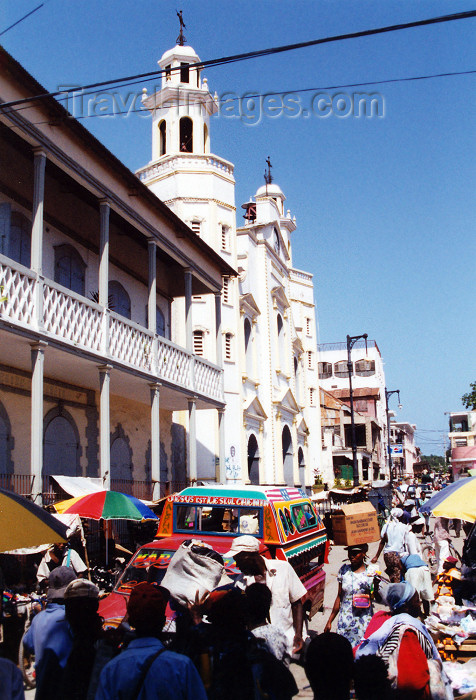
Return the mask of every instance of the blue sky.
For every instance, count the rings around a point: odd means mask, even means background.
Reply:
[[[323,45],[206,70],[211,92],[245,94],[313,88],[332,97],[337,93],[378,92],[384,107],[384,117],[318,116],[309,109],[313,92],[299,94],[308,117],[283,115],[252,120],[220,116],[211,123],[211,151],[235,163],[237,209],[262,184],[266,157],[270,154],[276,181],[281,185],[298,226],[293,239],[293,265],[313,273],[321,342],[335,342],[364,332],[377,341],[384,360],[388,389],[400,389],[403,409],[397,418],[417,424],[419,443],[424,453],[442,452],[440,432],[448,429],[444,412],[461,409],[460,397],[476,378],[475,362],[474,279],[476,245],[474,209],[476,74],[335,90],[333,86],[476,69],[475,40],[476,18]],[[0,38],[5,48],[50,91],[63,84],[82,84],[154,70],[162,53],[174,45],[178,32],[176,9],[183,9],[187,38],[202,60],[473,9],[474,3],[462,1],[296,0],[244,0],[240,2],[183,0],[179,4],[161,0],[46,0],[44,7]],[[133,171],[151,158],[150,119],[134,115],[83,119],[83,123]],[[40,0],[3,0],[0,16],[0,31],[37,6]],[[124,91],[142,89],[144,83]]]

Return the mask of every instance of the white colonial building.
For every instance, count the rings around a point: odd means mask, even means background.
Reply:
[[[0,127],[0,485],[37,498],[52,492],[54,475],[101,477],[104,486],[149,497],[197,478],[198,449],[197,414],[204,410],[221,417],[225,407],[221,354],[215,351],[214,337],[220,330],[222,280],[236,274],[229,262],[189,228],[52,97],[23,104],[21,109],[1,110]],[[11,56],[1,49],[0,100],[7,103],[47,93]],[[207,360],[195,351],[192,331],[206,322],[192,296],[207,303]],[[219,468],[225,449],[219,432],[214,449]],[[233,208],[226,219],[220,213],[218,220],[232,227]]]
[[[245,204],[245,225],[236,227],[234,165],[210,152],[210,118],[218,108],[217,98],[211,95],[194,49],[179,44],[162,56],[158,64],[164,70],[161,89],[153,95],[144,95],[144,106],[152,112],[152,161],[137,173],[144,184],[159,197],[228,263],[240,273],[239,280],[225,275],[221,300],[216,296],[215,303],[203,295],[192,295],[194,354],[223,357],[226,410],[222,412],[204,412],[197,418],[198,442],[198,478],[234,482],[311,486],[320,455],[320,423],[315,322],[312,275],[292,268],[291,235],[296,227],[295,220],[284,209],[284,195],[279,187],[270,181],[256,192],[255,200]],[[217,469],[218,434],[223,436],[225,473]],[[217,313],[222,321],[219,332],[215,334],[214,319]]]
[[[380,351],[375,341],[358,340],[351,349],[353,401],[356,414],[357,434],[357,454],[360,480],[368,481],[389,478],[388,469],[387,448],[388,442],[384,368]],[[319,344],[319,381],[321,387],[349,405],[350,397],[347,346],[346,342]],[[346,429],[345,447],[340,446],[334,455],[334,466],[338,456],[341,466],[347,463],[345,479],[349,477],[352,462],[350,432],[350,424]]]

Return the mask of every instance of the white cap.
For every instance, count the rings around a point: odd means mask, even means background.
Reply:
[[[257,538],[250,535],[243,535],[234,539],[232,545],[231,549],[225,553],[224,557],[233,557],[237,554],[243,552],[259,552],[259,542]]]

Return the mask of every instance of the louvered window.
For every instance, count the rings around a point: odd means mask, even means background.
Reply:
[[[200,235],[201,231],[201,222],[197,220],[193,220],[191,223],[190,228],[191,226],[192,231],[198,235]]]
[[[334,373],[336,377],[348,377],[349,375],[347,364],[347,361],[342,360],[334,364]]]
[[[195,354],[199,356],[203,356],[204,352],[204,335],[203,331],[193,331],[193,350]]]
[[[310,406],[314,406],[314,399],[315,389],[313,388],[309,388],[309,404]]]
[[[224,277],[226,278],[223,278],[223,286],[222,290],[223,294],[223,302],[225,303],[229,303],[230,301],[230,287],[229,278]]]
[[[225,359],[229,361],[232,360],[232,334],[230,333],[226,333],[225,336]]]
[[[221,229],[221,249],[225,251],[228,250],[228,227],[222,224]]]
[[[313,367],[313,353],[310,351],[307,352],[308,364],[308,369],[312,369]]]
[[[309,336],[311,335],[311,320],[310,318],[306,318],[306,335]]]
[[[319,362],[319,378],[322,379],[330,378],[332,375],[332,363],[326,362]]]

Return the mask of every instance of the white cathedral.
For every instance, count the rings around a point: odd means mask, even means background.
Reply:
[[[188,477],[221,483],[272,484],[310,488],[321,463],[321,423],[319,399],[317,344],[312,274],[294,268],[292,261],[292,236],[296,229],[296,220],[285,206],[285,197],[280,187],[272,181],[269,166],[265,183],[245,205],[236,220],[234,164],[210,152],[210,118],[218,109],[218,98],[210,93],[207,80],[202,74],[199,57],[190,46],[177,45],[163,54],[158,63],[163,72],[161,89],[151,96],[144,91],[143,104],[152,113],[152,161],[136,173],[141,181],[236,271],[237,276],[224,277],[222,295],[193,295],[193,352],[205,360],[218,358],[224,366],[225,411],[206,410],[197,412],[196,419],[185,427],[196,431],[196,473]],[[173,312],[182,318],[188,311],[176,303]],[[183,337],[175,340],[185,344],[187,329],[182,322]],[[186,424],[190,415],[183,413],[177,418]]]

